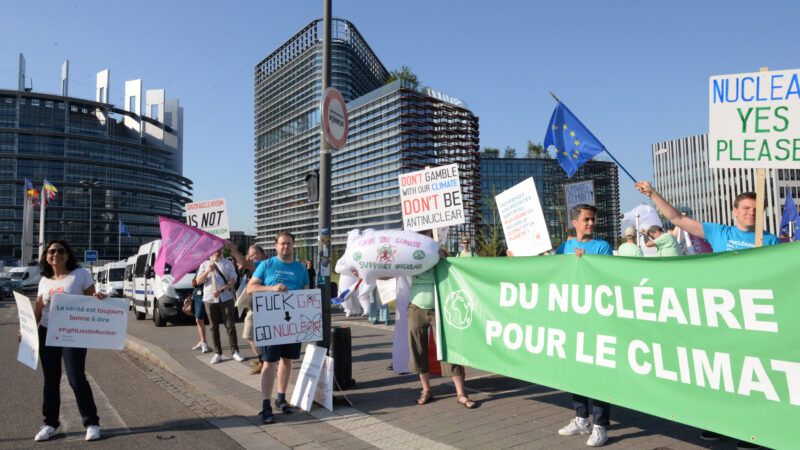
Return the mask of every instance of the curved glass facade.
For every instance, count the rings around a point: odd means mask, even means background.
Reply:
[[[45,178],[58,189],[57,197],[46,208],[45,239],[64,238],[71,244],[80,257],[89,246],[89,227],[91,210],[92,247],[99,252],[99,259],[117,260],[118,248],[122,256],[136,253],[140,244],[160,237],[157,215],[163,215],[182,220],[183,204],[191,201],[192,182],[180,174],[181,151],[123,124],[123,117],[127,116],[139,124],[146,122],[149,127],[157,127],[174,136],[180,134],[163,123],[118,109],[112,105],[74,98],[18,90],[0,90],[0,219],[0,257],[20,257],[21,251],[24,180],[29,179],[39,191]],[[39,210],[37,206],[34,223],[34,258],[37,252],[39,229]],[[118,238],[118,221],[125,224],[131,236]],[[91,190],[80,181],[93,181],[97,185]]]

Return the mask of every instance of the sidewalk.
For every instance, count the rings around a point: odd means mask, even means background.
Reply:
[[[418,448],[422,449],[479,448],[585,449],[586,436],[564,437],[557,435],[557,430],[574,416],[570,394],[521,381],[467,368],[467,386],[471,398],[481,403],[479,409],[469,410],[457,404],[454,389],[448,378],[432,379],[432,390],[437,400],[425,406],[417,406],[415,402],[420,389],[417,375],[397,375],[386,369],[391,362],[392,327],[372,324],[362,319],[346,319],[340,314],[334,314],[333,325],[350,325],[352,335],[354,388],[343,392],[352,403],[353,407],[335,405],[333,414],[317,405],[310,414],[297,409],[294,415],[276,414],[276,424],[262,425],[257,413],[261,408],[259,375],[249,375],[249,361],[238,363],[231,359],[229,350],[225,349],[225,361],[210,366],[211,355],[189,350],[198,340],[196,327],[183,325],[155,328],[150,320],[129,322],[127,347],[161,365],[180,378],[200,389],[241,417],[213,423],[246,448],[345,448],[352,450],[367,448]],[[612,425],[609,429],[609,448],[675,449],[708,448],[735,449],[735,441],[730,440],[708,443],[699,439],[699,430],[680,424],[631,410],[612,406]],[[248,345],[240,338],[239,344],[242,356],[253,357]],[[300,365],[298,359],[287,396],[291,395],[292,387]],[[222,343],[228,343],[223,327]],[[241,336],[241,324],[237,324],[237,331]]]

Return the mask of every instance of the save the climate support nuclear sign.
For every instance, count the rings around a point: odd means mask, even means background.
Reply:
[[[711,168],[800,168],[800,70],[771,71],[714,76],[709,79],[709,123],[708,146],[709,163]]]

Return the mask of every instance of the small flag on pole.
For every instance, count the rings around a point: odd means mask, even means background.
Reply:
[[[793,223],[794,228],[793,241],[798,241],[798,231],[800,231],[800,215],[797,210],[796,206],[794,202],[791,189],[788,189],[787,191],[780,229],[780,234],[785,234],[789,237],[789,226]]]
[[[559,101],[551,117],[544,143],[546,149],[551,146],[555,147],[558,161],[569,178],[585,163],[598,154],[606,150],[602,143],[596,138],[564,104]]]
[[[119,222],[118,229],[119,227],[118,232],[120,235],[125,235],[129,238],[131,238],[129,231],[126,226],[122,221],[121,223],[121,219],[118,219],[118,224]]]
[[[56,193],[58,192],[58,189],[48,181],[45,178],[43,185],[43,194],[44,200],[46,205],[53,201],[56,197]]]
[[[34,187],[29,179],[25,178],[25,188],[26,198],[30,201],[32,205],[37,205],[40,199],[40,195],[38,190]]]

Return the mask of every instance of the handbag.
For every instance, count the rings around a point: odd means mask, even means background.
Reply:
[[[194,292],[186,296],[183,300],[182,310],[185,315],[193,317],[194,315],[194,298],[193,300]]]
[[[248,309],[252,310],[252,294],[247,294],[247,278],[244,276],[244,280],[240,286],[240,289],[236,296],[235,306],[241,310]]]

